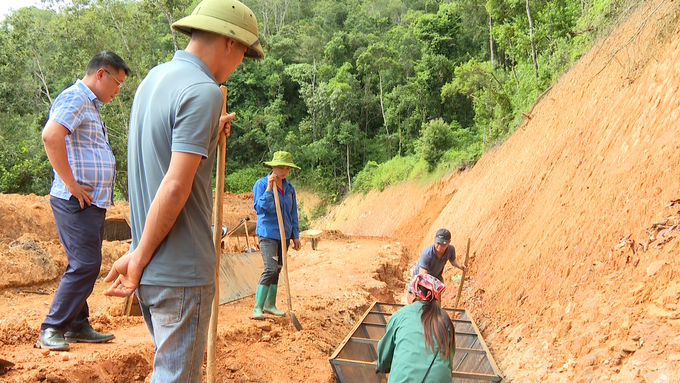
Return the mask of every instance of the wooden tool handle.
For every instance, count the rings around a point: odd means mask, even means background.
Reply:
[[[274,184],[272,191],[274,195],[274,199],[276,208],[277,217],[279,228],[280,233],[282,250],[283,266],[283,272],[284,280],[286,291],[288,308],[289,312],[292,312],[292,303],[290,295],[290,286],[288,277],[287,262],[287,245],[286,238],[282,216],[281,211],[280,203],[278,195],[278,187]]]
[[[214,209],[213,239],[216,255],[215,293],[209,325],[209,333],[207,349],[207,382],[216,382],[215,369],[216,344],[220,294],[219,281],[220,270],[221,248],[223,213],[223,204],[225,169],[226,143],[226,136],[223,132],[220,125],[220,130],[218,138],[216,178]],[[222,115],[226,115],[227,111],[227,87],[222,84],[221,89],[223,96]]]
[[[464,282],[465,278],[466,270],[463,270],[456,299],[454,308],[458,308],[459,299],[460,299]],[[470,242],[470,238],[468,238],[467,241],[465,260],[463,264],[467,269],[467,267],[469,254]]]

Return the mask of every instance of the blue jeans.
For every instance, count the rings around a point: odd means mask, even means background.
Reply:
[[[260,285],[269,286],[273,284],[278,286],[279,275],[282,268],[282,252],[281,241],[269,238],[259,237],[259,245],[261,254],[263,261],[264,269],[259,279],[258,284]],[[290,238],[286,242],[287,249],[290,242]]]
[[[215,293],[215,284],[210,285],[193,287],[168,287],[162,286],[140,285],[137,290],[137,295],[145,322],[155,344],[155,353],[151,383],[182,382],[195,382],[200,383],[202,379],[202,367],[207,344],[208,329],[210,320],[213,300]]]

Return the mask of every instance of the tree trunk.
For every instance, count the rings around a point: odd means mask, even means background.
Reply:
[[[369,114],[366,106],[368,97],[368,83],[367,81],[364,87],[364,99],[362,102],[362,108],[364,112],[365,118],[365,133],[363,139],[363,143],[362,164],[365,165],[366,163],[366,141],[368,136],[367,132],[370,121]]]
[[[268,34],[269,15],[268,15],[266,7],[267,2],[263,2],[262,12],[262,31],[259,32],[261,33],[263,38],[267,38]]]
[[[402,149],[402,136],[401,123],[398,128],[399,134],[399,143],[398,156],[401,157]]]
[[[172,27],[173,22],[174,24],[174,18],[171,11],[162,6],[161,2],[156,2],[157,5],[166,18],[170,27],[172,38],[173,39],[174,51],[178,51],[179,50],[179,46],[177,40],[176,32]]]
[[[378,70],[379,79],[380,93],[380,99],[381,111],[384,125],[386,130],[386,134],[389,135],[389,131],[387,125],[385,117],[385,113],[383,99],[383,94],[382,79],[381,72],[382,71]]]
[[[347,170],[347,174],[349,190],[351,193],[352,187],[351,183],[350,170],[350,160],[349,162],[350,154],[350,146],[348,143],[346,146],[346,154],[347,164],[346,166]]]
[[[494,41],[492,33],[493,27],[493,20],[491,16],[489,18],[489,24],[490,30],[489,34],[490,52],[490,59],[492,70],[494,66]]]
[[[533,37],[533,32],[534,28],[533,21],[531,16],[529,4],[529,0],[526,0],[526,9],[529,22],[529,24],[530,30],[529,28],[530,39],[532,51],[532,57],[534,66],[535,76],[537,78],[539,77],[538,72],[537,55],[536,48]]]
[[[506,61],[510,63],[511,71],[512,69],[513,76],[516,82],[517,87],[519,88],[519,81],[516,73],[515,66],[515,62],[509,57],[505,57]],[[513,46],[512,41],[509,37],[508,41],[509,40],[508,44],[511,49],[512,49]],[[507,53],[506,51],[506,56],[508,56]]]
[[[119,33],[120,35],[129,57],[133,59],[131,62],[132,66],[133,66],[135,75],[139,77],[139,75],[136,63],[134,60],[134,56],[129,46],[126,38],[115,17],[112,9],[107,5],[107,10],[108,8],[113,23],[115,28]]]
[[[34,55],[34,57],[38,70],[34,71],[34,75],[39,78],[42,84],[43,84],[44,90],[43,92],[47,97],[49,101],[49,106],[51,106],[53,101],[50,94],[49,89],[47,85],[44,73],[41,66],[40,61],[38,57],[37,52],[33,51]]]
[[[315,56],[313,56],[312,78],[312,107],[313,129],[313,142],[317,141],[316,140],[316,107],[315,82],[315,78],[316,74],[315,65]]]
[[[274,24],[278,34],[285,25],[285,19],[287,12],[289,4],[289,0],[283,0],[279,1],[275,1],[274,15],[275,19]],[[279,8],[283,8],[280,11]]]

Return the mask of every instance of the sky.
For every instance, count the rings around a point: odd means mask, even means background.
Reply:
[[[16,10],[22,7],[34,5],[38,6],[42,6],[40,0],[0,0],[0,19],[4,19],[7,15],[11,13],[11,10]]]

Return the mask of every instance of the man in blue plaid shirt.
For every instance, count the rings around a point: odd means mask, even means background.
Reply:
[[[59,235],[66,252],[68,263],[52,302],[49,313],[42,324],[36,347],[62,351],[69,350],[69,342],[82,342],[97,343],[109,341],[114,338],[113,334],[100,334],[89,325],[89,309],[86,301],[93,290],[102,262],[102,244],[106,211],[113,203],[113,189],[115,174],[115,159],[108,141],[107,129],[100,116],[100,107],[115,97],[130,71],[126,63],[115,52],[103,51],[93,56],[86,68],[86,75],[60,93],[51,106],[48,120],[42,132],[42,137],[47,155],[54,169],[54,178],[50,193],[50,201]]]

